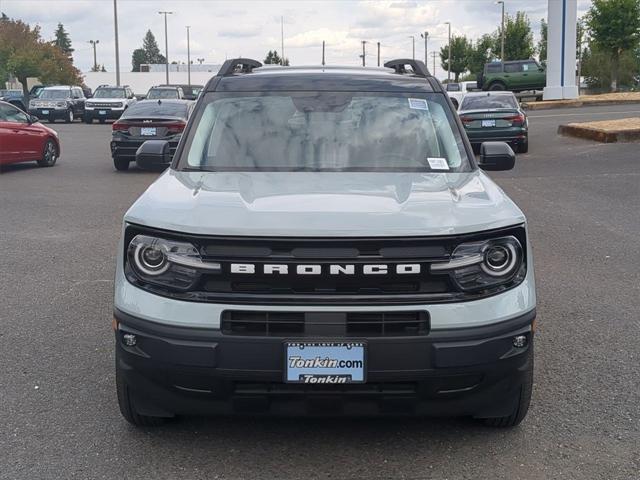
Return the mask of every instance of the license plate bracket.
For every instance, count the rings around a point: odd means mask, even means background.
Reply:
[[[158,133],[156,127],[141,127],[140,131],[140,135],[143,136],[154,136]]]
[[[107,114],[106,110],[99,110],[99,115],[105,115]]]
[[[315,384],[335,384],[366,383],[366,343],[362,341],[287,341],[283,343],[284,357],[284,383]]]
[[[494,119],[483,119],[481,123],[481,126],[484,128],[492,128],[496,126],[496,120]]]
[[[42,114],[44,115],[48,115],[49,114],[49,110],[42,110]]]

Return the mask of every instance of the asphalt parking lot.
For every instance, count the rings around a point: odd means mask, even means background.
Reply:
[[[47,170],[26,164],[6,169],[0,177],[0,426],[0,479],[106,478],[222,478],[495,479],[601,479],[640,479],[640,247],[640,144],[601,144],[556,136],[557,124],[569,121],[640,116],[640,105],[531,112],[530,117],[530,154],[519,156],[515,171],[493,175],[528,216],[536,263],[539,323],[533,404],[526,421],[514,430],[491,430],[465,419],[310,419],[188,418],[157,429],[136,430],[120,417],[115,396],[111,320],[114,260],[123,212],[158,175],[142,171],[115,172],[109,154],[110,125],[58,124],[64,153],[56,166]]]

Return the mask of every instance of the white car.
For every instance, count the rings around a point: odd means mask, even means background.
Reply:
[[[445,86],[447,92],[457,110],[458,106],[459,107],[462,102],[462,98],[469,92],[472,91],[477,90],[477,82],[473,81],[465,81],[463,82],[457,82],[447,83]]]
[[[101,85],[95,91],[93,97],[85,102],[84,122],[89,124],[93,122],[93,119],[97,119],[103,124],[107,119],[118,119],[127,108],[136,103],[137,100],[129,86],[117,86]]]

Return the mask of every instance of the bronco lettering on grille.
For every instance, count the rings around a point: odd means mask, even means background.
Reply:
[[[362,265],[346,264],[332,264],[328,265],[310,264],[267,264],[259,265],[248,263],[232,263],[230,266],[231,273],[238,274],[253,274],[260,273],[270,275],[275,274],[320,275],[324,273],[331,275],[354,275],[358,274],[367,275],[386,275],[392,273],[403,275],[409,274],[413,275],[421,273],[421,264],[397,264],[393,265],[381,264],[366,264]]]

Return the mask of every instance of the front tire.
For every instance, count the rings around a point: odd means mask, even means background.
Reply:
[[[42,159],[37,162],[40,167],[51,167],[56,164],[58,153],[57,148],[53,140],[50,139],[45,142],[45,145],[43,151],[43,155]]]
[[[74,119],[74,114],[72,109],[69,109],[67,112],[65,119],[65,123],[73,123]]]
[[[128,170],[129,166],[129,161],[130,160],[117,157],[114,157],[113,160],[114,166],[116,170],[120,171],[124,171]]]
[[[492,91],[504,91],[506,90],[506,86],[503,82],[497,81],[495,82],[494,82],[489,86],[489,90]]]
[[[118,402],[121,414],[130,424],[139,427],[155,427],[164,424],[166,419],[162,417],[157,417],[142,415],[137,412],[134,399],[121,374],[120,367],[116,364],[116,386]]]

